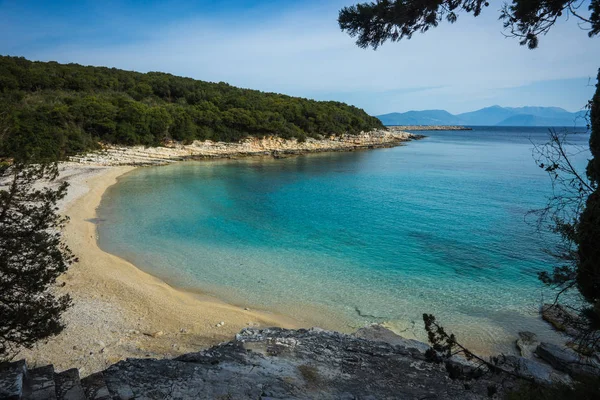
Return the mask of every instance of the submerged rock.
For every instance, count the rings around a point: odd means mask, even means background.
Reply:
[[[534,333],[525,331],[518,333],[519,337],[516,342],[516,346],[518,349],[522,357],[530,359],[534,357],[534,353],[537,347],[540,343],[537,338],[537,335]]]

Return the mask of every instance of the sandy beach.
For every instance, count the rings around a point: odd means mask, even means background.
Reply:
[[[64,315],[66,329],[59,335],[29,350],[25,350],[16,358],[26,358],[31,367],[53,363],[57,370],[79,367],[82,376],[101,370],[118,361],[130,357],[143,357],[164,358],[197,351],[230,339],[243,328],[249,326],[276,326],[292,328],[300,327],[298,322],[283,316],[246,309],[225,303],[215,298],[179,290],[140,270],[127,261],[102,251],[96,244],[96,227],[93,220],[96,216],[96,210],[106,189],[117,182],[117,178],[133,169],[129,166],[108,167],[67,163],[61,166],[61,179],[70,182],[69,193],[60,210],[71,218],[64,232],[66,242],[79,259],[60,280],[59,292],[71,294],[73,305]]]

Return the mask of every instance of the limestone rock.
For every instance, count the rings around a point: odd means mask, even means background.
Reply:
[[[407,341],[382,326],[374,325],[360,330],[353,336],[316,328],[305,330],[268,329],[246,328],[239,333],[234,340],[197,353],[190,353],[172,360],[132,359],[118,362],[104,371],[80,380],[78,371],[74,369],[55,374],[51,366],[28,370],[24,361],[0,365],[0,399],[29,400],[55,399],[60,400],[108,400],[131,399],[211,399],[220,398],[243,399],[271,398],[276,399],[399,399],[435,398],[440,400],[501,398],[519,382],[508,374],[485,374],[474,380],[469,378],[479,371],[477,365],[455,357],[443,363],[431,363],[417,347],[425,344],[414,341]],[[576,378],[588,374],[593,365],[584,363],[581,357],[569,349],[541,342],[536,351],[550,365],[521,357],[499,357],[498,367],[518,374],[542,384],[559,383],[572,384],[569,374]],[[534,340],[531,335],[521,335],[526,339]],[[559,368],[564,372],[555,371],[552,367]]]
[[[81,380],[81,384],[84,390],[86,398],[89,400],[111,400],[111,396],[107,387],[102,373],[96,373],[89,376]]]
[[[70,369],[55,375],[56,395],[59,400],[86,400],[85,394],[81,385],[78,369]]]
[[[573,327],[573,323],[577,323],[580,318],[559,304],[543,304],[541,311],[542,318],[553,326],[556,330],[564,332],[568,335],[572,336],[576,336],[580,333]]]
[[[393,127],[353,135],[345,134],[318,139],[310,138],[300,142],[296,139],[284,139],[280,137],[266,137],[262,138],[250,137],[236,143],[204,141],[196,141],[188,145],[173,142],[164,147],[124,146],[107,145],[100,151],[71,157],[70,161],[86,164],[115,165],[161,165],[189,159],[201,159],[226,158],[252,156],[271,156],[277,158],[283,158],[299,154],[332,151],[351,151],[355,150],[397,146],[407,141],[419,139],[424,136],[408,133]]]
[[[16,362],[5,364],[4,365],[0,364],[0,399],[12,400],[15,399],[20,399],[23,394],[24,381],[27,368],[25,361],[21,360]]]
[[[570,384],[572,381],[569,375],[560,372],[553,369],[550,365],[535,361],[524,357],[507,356],[500,359],[500,366],[505,369],[512,371],[526,378],[532,379],[536,382],[542,384],[548,384],[559,383]]]
[[[52,365],[48,365],[48,366],[36,368],[28,372],[27,380],[28,392],[26,397],[30,400],[56,400],[55,384],[54,377],[54,369]]]
[[[589,376],[600,376],[600,363],[596,362],[593,358],[583,356],[570,349],[558,346],[554,344],[542,342],[536,349],[536,354],[542,359],[547,362],[556,369],[567,373],[576,379],[579,378]]]
[[[378,341],[400,346],[409,349],[415,349],[424,354],[430,347],[428,344],[412,339],[407,339],[400,336],[379,324],[374,324],[360,329],[352,335],[356,337],[374,341]]]
[[[412,349],[379,341],[373,341],[320,329],[302,330],[287,330],[278,328],[258,329],[247,328],[237,335],[235,340],[198,353],[188,354],[173,360],[143,360],[131,359],[117,363],[103,372],[106,383],[114,399],[151,398],[206,399],[222,398],[251,399],[263,398],[298,399],[314,398],[323,399],[357,398],[372,399],[424,398],[449,399],[488,399],[488,387],[497,383],[492,377],[470,382],[468,391],[463,382],[450,379],[443,365],[428,363],[420,353]]]

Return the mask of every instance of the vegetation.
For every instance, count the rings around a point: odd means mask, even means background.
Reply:
[[[589,306],[583,310],[582,314],[589,324],[591,329],[596,332],[600,332],[600,204],[600,71],[599,73],[596,93],[591,103],[591,126],[590,149],[592,156],[587,168],[587,176],[590,182],[591,192],[587,199],[585,207],[578,220],[573,224],[575,228],[579,262],[575,267],[577,284],[580,292],[584,297]],[[593,338],[595,345],[600,337]]]
[[[63,328],[60,317],[70,304],[69,295],[57,296],[52,291],[58,276],[62,274],[75,259],[62,240],[61,229],[66,221],[64,217],[57,215],[56,203],[66,195],[67,184],[63,183],[54,189],[49,187],[37,188],[42,180],[54,180],[59,173],[56,164],[40,165],[36,166],[20,164],[7,165],[0,165],[0,313],[2,320],[0,327],[0,361],[12,357],[20,346],[30,347],[37,341],[58,334]]]
[[[557,290],[556,303],[560,302],[562,294],[576,289],[581,301],[577,303],[561,304],[569,310],[564,313],[562,322],[555,328],[570,331],[573,341],[582,353],[592,352],[600,347],[600,272],[598,242],[600,235],[600,224],[598,200],[598,180],[593,175],[598,172],[594,163],[599,154],[591,154],[595,157],[588,163],[587,173],[577,170],[571,162],[570,155],[582,151],[578,146],[570,145],[567,132],[551,129],[549,141],[545,145],[535,147],[534,152],[538,166],[548,172],[552,180],[553,194],[544,208],[532,212],[538,214],[538,229],[543,230],[549,229],[560,236],[561,240],[558,246],[550,251],[557,261],[557,265],[550,271],[545,271],[539,274],[540,281]],[[595,123],[591,136],[591,148],[594,152],[594,142],[597,138],[599,124]],[[597,113],[592,100],[592,118]],[[597,88],[596,99],[600,93],[600,83]]]
[[[444,363],[451,379],[457,379],[466,381],[479,379],[485,376],[491,377],[497,375],[500,379],[488,386],[488,393],[490,397],[502,390],[504,394],[503,398],[510,400],[550,400],[575,399],[588,400],[597,399],[600,388],[600,376],[591,376],[581,377],[571,384],[557,383],[550,385],[541,385],[534,380],[531,375],[524,375],[524,370],[504,355],[492,357],[487,360],[478,356],[459,343],[454,334],[449,333],[438,323],[433,315],[423,313],[423,319],[429,340],[433,346],[424,354],[429,361],[437,363]],[[456,354],[463,356],[471,362],[471,366],[466,368],[451,361]]]
[[[375,2],[363,3],[343,8],[340,12],[338,21],[341,28],[352,36],[358,36],[357,45],[364,48],[371,46],[375,49],[387,41],[398,41],[405,38],[410,39],[414,33],[427,31],[436,26],[444,19],[451,23],[457,22],[458,14],[462,12],[479,16],[485,7],[489,6],[488,0],[379,0]],[[579,0],[512,0],[511,4],[506,3],[502,6],[500,17],[510,36],[518,38],[521,44],[533,49],[538,46],[539,36],[546,34],[560,17],[573,17],[582,29],[587,29],[590,37],[600,34],[600,0],[591,0],[588,7],[589,15],[583,15],[581,8],[586,2]]]
[[[194,140],[236,141],[248,136],[276,136],[302,139],[326,135],[353,134],[382,127],[381,122],[358,108],[337,102],[321,102],[276,94],[236,88],[224,83],[212,83],[155,72],[145,74],[101,67],[88,67],[75,64],[64,65],[53,62],[32,62],[22,58],[0,56],[0,117],[4,122],[5,132],[0,132],[0,157],[11,157],[41,160],[52,160],[99,147],[99,142],[130,145],[158,145],[169,139],[187,142]]]

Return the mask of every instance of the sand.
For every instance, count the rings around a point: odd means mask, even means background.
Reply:
[[[73,306],[63,316],[66,327],[61,334],[29,350],[22,351],[17,358],[26,358],[31,367],[53,363],[57,371],[78,367],[82,376],[101,370],[118,361],[130,357],[166,358],[201,350],[224,341],[229,341],[245,326],[274,326],[298,328],[300,323],[284,316],[247,309],[225,303],[215,298],[179,290],[144,272],[125,260],[102,251],[96,244],[96,227],[92,220],[105,190],[116,182],[118,177],[135,168],[126,166],[112,167],[68,163],[61,166],[61,178],[70,182],[69,194],[61,205],[63,212],[71,218],[64,232],[66,243],[79,259],[59,281],[65,285],[56,290],[72,296]]]

